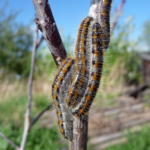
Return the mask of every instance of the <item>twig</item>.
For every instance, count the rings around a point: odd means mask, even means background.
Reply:
[[[38,113],[40,114],[36,116],[38,117],[35,117],[32,121],[30,128],[33,127],[33,126],[43,114],[51,108],[53,107],[53,104],[48,105],[41,113]]]
[[[53,57],[57,66],[59,66],[64,59],[66,58],[67,54],[67,53],[64,46],[61,38],[56,25],[53,15],[51,10],[50,5],[48,2],[48,0],[41,0],[43,1],[37,0],[32,0],[35,8],[37,17],[36,20],[35,20],[38,27],[42,32],[45,39]]]
[[[9,139],[2,133],[0,131],[0,137],[1,137],[13,147],[17,150],[19,150],[19,146],[18,146]]]
[[[36,49],[38,49],[39,45],[40,46],[44,39],[43,35],[36,45]]]
[[[115,19],[112,24],[111,32],[112,34],[117,23],[121,13],[123,7],[125,2],[125,0],[122,0],[122,1],[116,13],[116,15]]]
[[[29,78],[28,89],[28,101],[27,108],[25,116],[24,130],[22,139],[21,144],[20,150],[24,150],[25,148],[25,146],[27,139],[30,127],[31,122],[30,119],[31,121],[31,116],[29,115],[31,115],[32,99],[32,87],[33,77],[34,69],[35,59],[36,49],[38,34],[38,29],[36,28],[35,36],[33,46],[33,48],[31,62],[31,66]]]

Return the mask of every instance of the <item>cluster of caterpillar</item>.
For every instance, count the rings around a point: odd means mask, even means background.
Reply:
[[[92,17],[88,17],[84,19],[81,23],[78,31],[78,35],[75,50],[75,58],[68,57],[64,60],[59,68],[58,72],[55,77],[52,87],[52,95],[54,102],[58,119],[58,123],[60,131],[63,137],[71,141],[73,137],[73,116],[77,117],[80,119],[85,119],[88,115],[89,110],[96,95],[100,82],[101,77],[102,75],[104,50],[108,47],[110,36],[109,17],[109,13],[110,9],[108,8],[110,4],[109,0],[103,0],[101,3],[103,6],[100,19],[103,21],[100,23],[96,22]]]
[[[77,43],[76,42],[75,58],[67,58],[62,64],[59,68],[59,70],[54,80],[52,87],[52,95],[58,118],[58,123],[60,131],[63,137],[69,140],[72,140],[73,128],[73,115],[78,117],[83,118],[88,115],[88,112],[91,105],[98,89],[102,73],[103,59],[103,53],[102,44],[101,38],[102,30],[99,23],[95,22],[92,17],[86,17],[81,23],[80,27],[79,27]]]

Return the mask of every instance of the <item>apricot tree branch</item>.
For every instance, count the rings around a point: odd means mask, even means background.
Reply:
[[[50,3],[49,5],[48,0],[32,0],[36,11],[37,18],[35,20],[38,27],[41,31],[42,32],[45,39],[53,57],[57,66],[58,66],[62,63],[60,62],[65,59],[67,55],[67,53],[63,44],[62,40],[58,31],[57,26],[54,19],[50,6]]]

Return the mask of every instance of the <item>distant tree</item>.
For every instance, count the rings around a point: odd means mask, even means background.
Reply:
[[[150,19],[148,20],[144,23],[142,34],[141,37],[141,39],[148,47],[150,51]]]
[[[29,25],[23,25],[16,22],[16,20],[15,20],[18,14],[19,13],[13,12],[15,11],[10,11],[6,13],[6,7],[2,7],[4,8],[0,8],[0,53],[0,69],[2,73],[2,75],[5,75],[10,73],[22,76],[27,76],[29,72],[30,58],[30,53],[31,55],[30,49],[32,45],[32,34],[31,29]]]
[[[124,83],[129,84],[137,84],[141,82],[141,62],[139,56],[138,49],[136,49],[136,48],[138,44],[138,40],[137,39],[133,40],[130,39],[130,35],[132,34],[134,30],[134,26],[132,22],[133,20],[133,18],[132,17],[128,17],[123,25],[117,25],[116,31],[111,37],[111,41],[108,49],[106,55],[110,56],[111,60],[111,67],[109,68],[113,68],[113,66],[115,63],[119,63],[118,66],[118,67],[123,68],[117,70],[116,74],[118,74],[118,76],[123,77]]]

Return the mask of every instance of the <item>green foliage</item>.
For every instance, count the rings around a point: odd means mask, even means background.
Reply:
[[[110,44],[106,54],[106,59],[108,55],[109,57],[110,55],[110,65],[111,63],[110,69],[119,59],[119,65],[123,70],[121,75],[122,75],[125,82],[129,84],[133,82],[139,83],[141,80],[141,69],[140,71],[141,65],[141,61],[140,59],[138,50],[135,49],[136,45],[138,44],[137,41],[134,41],[130,39],[130,35],[132,34],[134,27],[132,24],[132,18],[128,18],[128,21],[122,26],[118,26],[117,29],[117,33],[115,33],[112,35]],[[119,73],[119,70],[118,71]]]
[[[8,102],[4,103],[0,103],[0,131],[15,143],[19,145],[20,145],[23,132],[24,115],[26,107],[27,101],[27,96],[21,96],[12,98],[8,100],[5,100]],[[35,126],[30,131],[26,146],[26,150],[32,150],[30,149],[39,150],[48,150],[50,149],[57,150],[65,148],[67,149],[67,142],[61,142],[60,134],[58,132],[58,128],[54,127],[50,129],[42,127],[43,128],[39,128],[37,124],[39,123],[37,122]],[[38,95],[39,96],[34,96],[34,101],[32,109],[32,116],[35,116],[41,112],[49,103],[46,97],[41,95],[42,96]],[[0,136],[0,150],[14,150],[14,148],[6,142]]]
[[[17,95],[16,97],[12,97],[8,99],[10,100],[5,99],[5,103],[1,102],[0,105],[0,122],[7,123],[10,121],[16,121],[16,124],[17,126],[22,125],[24,120],[22,120],[22,118],[24,115],[26,108],[27,103],[28,101],[28,97],[24,95]],[[37,95],[33,97],[34,100],[32,110],[32,116],[34,116],[38,114],[47,106],[50,104],[50,103],[47,97],[42,95]]]
[[[35,76],[43,75],[44,74],[49,75],[53,73],[53,72],[57,70],[57,67],[51,54],[50,53],[50,52],[47,48],[43,47],[39,49],[38,49],[36,57],[35,72]]]
[[[29,72],[30,60],[32,41],[31,29],[29,25],[28,26],[22,25],[16,22],[15,20],[17,16],[17,13],[13,11],[9,12],[9,15],[5,10],[6,6],[5,8],[0,8],[0,52],[1,52],[0,57],[0,69],[3,70],[3,75],[5,75],[11,72],[13,75],[13,73],[21,76],[27,76]]]
[[[57,150],[62,149],[67,147],[66,143],[60,142],[60,140],[61,140],[57,131],[56,127],[50,128],[52,129],[44,128],[40,128],[37,126],[36,126],[32,128],[29,134],[27,143],[26,144],[26,150],[32,150],[30,149],[39,150],[50,150],[48,149]],[[6,129],[1,130],[5,135],[15,143],[18,145],[20,145],[21,140],[23,132],[23,130],[22,129],[17,127],[12,124],[9,124],[9,125],[4,128]],[[0,137],[0,150],[14,150],[14,148],[6,142]]]
[[[140,38],[140,41],[143,41],[148,47],[150,50],[150,19],[148,20],[144,23],[142,34]]]
[[[124,64],[124,68],[126,71],[124,75],[124,78],[127,83],[130,84],[135,83],[133,84],[138,84],[141,80],[142,76],[141,71],[141,61],[139,55],[136,51],[130,51],[132,52],[128,52],[126,56],[125,54],[124,61],[127,61]]]
[[[143,127],[140,133],[138,134],[134,134],[129,132],[127,136],[127,143],[123,144],[118,144],[120,145],[110,147],[105,150],[150,150],[150,133],[149,135],[150,131],[150,128],[146,126],[143,126]]]
[[[18,75],[21,77],[28,77],[29,72],[30,68],[31,53],[32,43],[32,33],[31,28],[28,24],[27,26],[19,24],[15,20],[18,14],[17,13],[12,11],[8,13],[6,13],[5,8],[0,8],[0,16],[1,14],[0,23],[0,49],[1,53],[0,58],[0,68],[3,73],[3,77],[4,76],[11,73],[11,75]],[[47,74],[51,74],[57,68],[52,56],[49,51],[48,48],[43,47],[39,49],[38,49],[36,57],[35,74],[35,76],[39,75],[43,75],[43,73]],[[74,41],[70,35],[66,36],[62,35],[64,44],[68,52],[70,53],[73,42]]]

